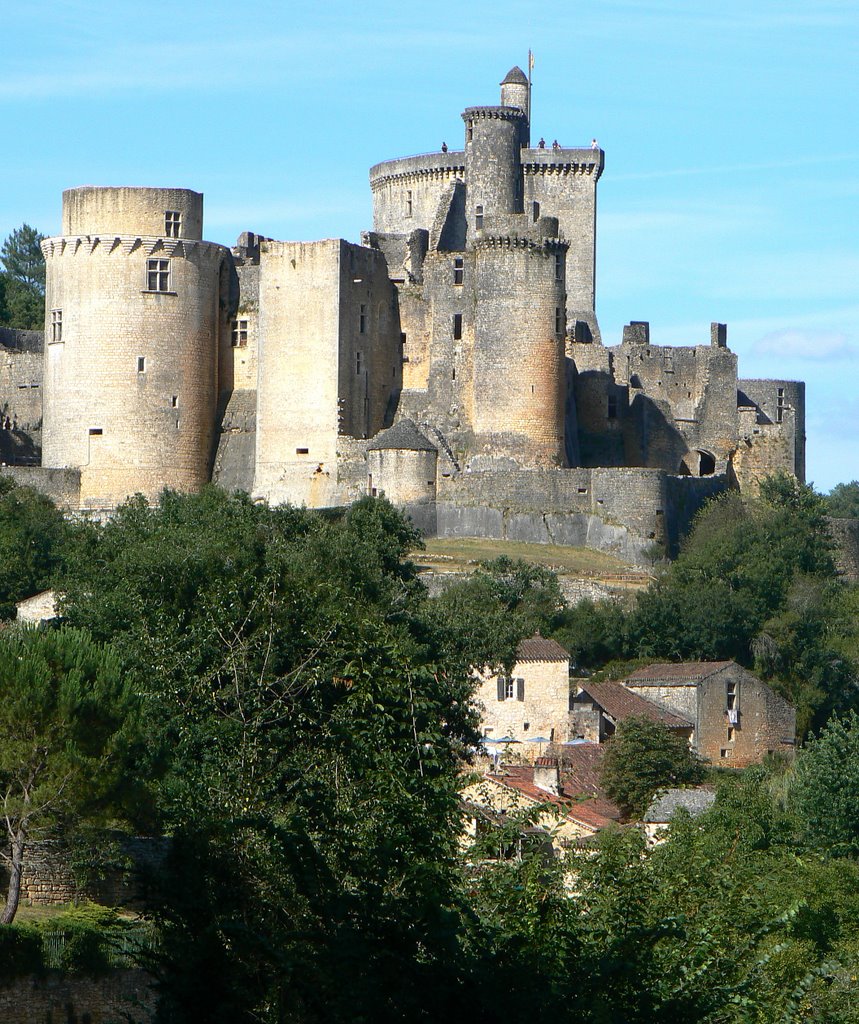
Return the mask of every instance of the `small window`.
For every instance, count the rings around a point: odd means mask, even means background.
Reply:
[[[737,686],[735,682],[729,681],[726,685],[726,702],[727,710],[730,711],[737,708]]]
[[[137,373],[144,373],[146,370],[146,360],[144,356],[137,356]]]
[[[296,448],[296,454],[299,455],[305,455],[309,454],[309,449],[307,448]]]
[[[564,333],[564,326],[563,309],[560,307],[556,307],[555,314],[555,331],[556,335],[560,335]]]
[[[89,428],[89,436],[103,436],[103,428]]]
[[[453,317],[453,336],[454,340],[460,340],[462,337],[462,313],[456,313]]]
[[[178,398],[177,394],[172,396],[171,405],[173,409],[178,408]]]
[[[735,730],[733,726],[729,726],[727,729],[727,742],[734,742],[735,738]]]
[[[477,230],[483,230],[484,214],[484,210],[482,205],[477,205],[475,211],[475,226]]]
[[[234,348],[247,346],[248,336],[248,319],[238,319],[233,321],[232,325],[231,340],[231,346]]]
[[[63,341],[62,330],[62,309],[55,309],[51,311],[51,343],[59,343]]]
[[[563,280],[563,258],[562,254],[558,253],[555,256],[555,281],[559,282]]]
[[[178,211],[171,211],[169,210],[165,212],[165,236],[169,238],[179,238],[181,229],[181,213]]]
[[[540,216],[540,203],[535,200],[532,204],[532,218],[535,223],[539,220]]]
[[[147,259],[147,290],[151,292],[168,292],[170,289],[170,259]]]
[[[785,406],[785,399],[784,388],[777,388],[777,395],[776,420],[777,423],[783,423],[783,418]]]
[[[366,334],[367,322],[367,309],[366,304],[361,304],[359,310],[359,334]]]
[[[405,194],[405,217],[411,218],[413,214],[413,206],[412,191],[408,189]]]
[[[609,395],[607,398],[607,418],[612,420],[617,418],[618,414],[618,409],[617,396],[613,395]]]
[[[360,375],[362,367],[362,357],[361,352],[356,352],[356,375]]]
[[[473,139],[473,121],[469,120],[467,123],[467,141],[472,143]]]
[[[463,285],[464,267],[464,259],[460,257],[455,258],[453,263],[454,273],[453,281],[454,285]]]

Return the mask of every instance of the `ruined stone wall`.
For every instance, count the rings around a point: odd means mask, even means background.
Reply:
[[[69,510],[79,509],[81,502],[81,470],[72,468],[57,469],[34,466],[0,466],[0,475],[13,479],[18,485],[31,487],[52,499],[61,508]]]
[[[339,244],[339,278],[335,283],[339,293],[339,350],[338,372],[339,432],[351,437],[370,438],[392,422],[396,399],[402,389],[402,357],[399,310],[394,286],[390,283],[384,256],[377,250],[351,244],[341,240]]]
[[[761,479],[776,472],[786,472],[794,475],[801,481],[805,481],[805,383],[782,380],[763,380],[741,379],[738,383],[738,400],[740,407],[739,442],[733,465],[735,475],[741,489],[754,494]]]
[[[370,171],[370,180],[373,197],[373,227],[376,232],[407,234],[415,228],[431,228],[443,193],[452,181],[464,179],[465,173],[465,153],[461,151],[432,153],[386,161],[375,165]]]
[[[16,979],[0,987],[0,1019],[6,1024],[51,1024],[87,1022],[91,1024],[117,1024],[122,1021],[131,1024],[147,1024],[154,1019],[156,1003],[153,979],[141,970],[114,970],[103,977],[69,976],[53,970],[42,976],[28,976]]]
[[[43,463],[47,467],[75,467],[81,469],[81,502],[84,507],[111,507],[138,490],[153,501],[164,486],[193,491],[208,481],[216,410],[218,336],[223,327],[220,300],[221,265],[230,256],[223,247],[206,242],[114,234],[63,237],[45,240],[48,322],[54,310],[62,312],[62,334],[49,333],[45,345]],[[150,290],[149,259],[161,260],[169,269],[166,290]]]
[[[793,707],[753,674],[733,664],[724,671],[703,680],[699,686],[695,745],[698,754],[716,764],[741,767],[760,762],[768,753],[779,752],[792,754],[795,748],[796,716]],[[731,727],[726,716],[727,700],[727,685],[732,682],[736,685],[736,706],[738,710],[738,724]]]
[[[235,268],[238,280],[239,294],[237,307],[220,338],[218,379],[220,393],[236,390],[247,391],[257,389],[257,356],[259,344],[259,267],[258,255],[256,261],[237,259]]]
[[[236,390],[222,395],[219,419],[219,434],[217,440],[212,472],[212,481],[226,490],[240,490],[250,493],[253,487],[255,464],[257,391],[251,390]]]
[[[542,212],[558,218],[562,237],[571,243],[566,265],[567,320],[582,319],[589,323],[594,340],[600,340],[595,314],[596,220],[596,185],[604,166],[603,151],[582,148],[532,149],[522,150],[521,156],[524,173],[524,198],[526,214],[538,201]]]
[[[565,396],[563,266],[566,245],[545,238],[541,245],[524,238],[484,238],[476,244],[475,279],[475,339],[473,353],[473,424],[476,450],[494,458],[508,456],[524,466],[565,465],[564,420]]]
[[[480,676],[473,700],[481,716],[480,732],[496,739],[508,735],[526,744],[530,737],[542,736],[564,743],[568,737],[569,694],[570,690],[568,662],[524,662],[515,664],[509,677],[513,680],[513,697],[498,700],[499,687],[497,675]]]
[[[576,433],[579,464],[586,466],[623,466],[626,460],[624,448],[624,424],[628,415],[629,392],[627,387],[616,385],[614,378],[614,358],[612,350],[596,343],[578,343],[571,339],[567,344],[567,354],[571,364],[570,384],[573,400],[570,408],[575,408],[575,419],[567,417],[567,431]]]
[[[826,522],[834,544],[833,554],[839,574],[846,581],[852,583],[859,582],[859,519],[853,518],[841,518],[827,517]]]
[[[40,458],[42,413],[43,333],[0,328],[0,463],[19,464],[39,464]]]

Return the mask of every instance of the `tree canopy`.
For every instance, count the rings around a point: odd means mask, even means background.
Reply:
[[[44,329],[45,263],[39,244],[45,236],[26,223],[9,235],[0,247],[0,262],[4,266],[0,276],[0,325],[24,329]]]

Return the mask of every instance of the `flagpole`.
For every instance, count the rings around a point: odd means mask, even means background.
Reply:
[[[529,47],[528,56],[528,83],[529,87],[528,96],[528,108],[529,136],[530,134],[531,112],[532,73],[534,61],[532,52]]]

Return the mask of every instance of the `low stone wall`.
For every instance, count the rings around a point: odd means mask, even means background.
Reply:
[[[151,978],[142,970],[113,970],[107,975],[95,978],[70,976],[53,971],[41,976],[25,976],[0,987],[0,1020],[5,1024],[123,1024],[146,1024],[154,1019],[156,1000]]]
[[[61,508],[76,509],[80,507],[80,484],[81,474],[79,469],[63,468],[46,468],[34,466],[0,466],[0,475],[11,477],[18,485],[30,487],[48,496]]]
[[[122,866],[109,866],[100,877],[85,885],[79,883],[71,867],[69,849],[60,841],[47,841],[31,844],[26,848],[21,887],[21,898],[23,902],[34,905],[61,904],[90,899],[107,906],[120,907],[134,907],[144,904],[148,879],[159,867],[167,854],[169,839],[121,836],[116,841],[116,855]]]
[[[835,546],[833,554],[839,574],[843,579],[851,583],[859,581],[859,519],[853,518],[839,518],[827,517],[827,524]]]

